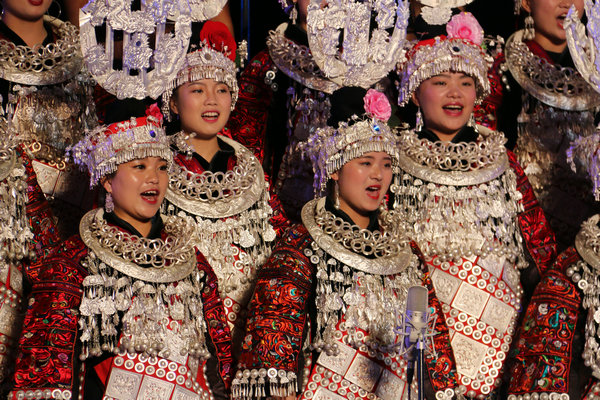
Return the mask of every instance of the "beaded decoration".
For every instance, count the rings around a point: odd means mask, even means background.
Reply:
[[[422,82],[436,75],[449,71],[462,72],[470,76],[475,80],[477,92],[477,101],[479,102],[488,95],[490,88],[487,72],[493,60],[487,56],[481,46],[483,39],[483,31],[474,17],[469,13],[462,13],[454,16],[447,26],[448,36],[440,36],[419,42],[407,53],[407,61],[398,67],[398,72],[401,77],[398,102],[401,106],[405,105],[410,101],[412,93],[419,87]],[[454,28],[457,22],[466,27],[469,34],[465,34],[463,29]]]
[[[324,7],[321,0],[312,0],[308,6],[307,25],[308,41],[315,62],[327,77],[340,86],[358,86],[367,88],[386,76],[404,56],[404,47],[409,15],[408,0],[369,0],[365,1],[347,0],[328,2]]]
[[[328,181],[333,173],[337,171],[348,162],[370,152],[384,152],[390,155],[392,159],[392,166],[397,166],[398,154],[398,149],[396,137],[380,114],[367,115],[362,117],[354,116],[349,122],[341,122],[337,129],[329,126],[317,129],[315,133],[309,137],[306,143],[302,143],[298,146],[304,146],[304,150],[312,163],[315,176],[314,185],[315,195],[325,192]],[[365,99],[377,92],[379,105],[384,102],[389,105],[389,101],[381,94],[372,89],[367,92]],[[385,119],[389,118],[389,113]]]
[[[153,105],[147,111],[147,116],[111,124],[107,127],[102,126],[94,130],[78,143],[72,147],[68,151],[78,165],[83,169],[87,169],[90,174],[90,187],[95,186],[101,178],[116,171],[119,164],[125,163],[135,159],[140,159],[148,157],[159,157],[167,161],[170,165],[172,161],[172,155],[166,135],[162,126],[162,116],[157,106]]]

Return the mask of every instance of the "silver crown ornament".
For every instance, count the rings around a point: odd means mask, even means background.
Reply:
[[[184,62],[191,34],[191,10],[188,0],[142,0],[140,10],[132,10],[132,0],[91,0],[80,12],[80,35],[82,51],[89,70],[97,81],[105,90],[121,99],[128,98],[142,99],[146,97],[156,98],[160,96],[174,78]],[[104,43],[98,43],[96,33],[98,28],[103,29],[105,33]],[[174,28],[171,33],[167,28],[167,20],[168,16],[175,17]],[[120,43],[115,40],[115,32],[123,32],[121,55],[119,51]],[[115,59],[122,59],[122,69],[115,68]]]
[[[404,56],[404,47],[409,14],[408,0],[333,0],[321,7],[322,0],[312,0],[308,6],[307,25],[309,45],[315,62],[327,77],[340,86],[358,86],[367,88],[386,76]],[[371,21],[374,16],[375,27],[371,27]]]
[[[600,49],[600,2],[589,0],[585,0],[584,3],[586,16],[588,20],[587,25],[587,30],[590,35],[586,34],[586,27],[581,21],[575,6],[571,6],[564,22],[564,27],[570,54],[576,67],[580,74],[596,91],[600,92],[600,57],[597,56]]]

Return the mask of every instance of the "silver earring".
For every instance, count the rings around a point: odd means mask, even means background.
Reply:
[[[479,133],[477,126],[477,124],[475,120],[474,113],[471,113],[471,115],[468,121],[467,126],[472,127],[476,133]]]
[[[104,206],[105,212],[109,213],[113,212],[114,208],[114,204],[112,196],[110,192],[107,192],[105,199],[105,208]]]
[[[525,26],[524,30],[523,39],[528,40],[533,40],[535,36],[534,20],[531,15],[529,15],[525,18],[524,22]]]
[[[294,2],[290,14],[290,19],[292,20],[292,24],[296,26],[297,16],[298,18],[297,2]]]
[[[416,114],[415,131],[421,131],[423,127],[422,116],[421,110],[420,107],[419,107]]]
[[[337,181],[335,181],[334,186],[334,191],[333,195],[334,199],[334,207],[337,209],[341,208],[340,207],[340,203],[339,196],[340,198],[339,190],[339,186]]]

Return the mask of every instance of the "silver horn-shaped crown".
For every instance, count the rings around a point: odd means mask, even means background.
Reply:
[[[89,70],[97,81],[105,90],[121,99],[126,98],[142,99],[146,97],[158,98],[173,80],[184,62],[191,34],[191,18],[188,0],[150,0],[142,1],[140,10],[132,10],[132,0],[92,0],[80,11],[81,46]],[[115,32],[122,32],[122,55],[115,51]],[[166,28],[168,15],[177,15],[173,32],[167,32]],[[104,26],[105,35],[103,44],[97,43],[96,30]],[[122,69],[115,69],[114,60],[120,58],[122,62]]]
[[[202,22],[213,18],[217,16],[222,10],[227,2],[227,0],[188,0],[191,8],[191,17],[194,22]],[[169,18],[176,19],[178,15],[174,14],[169,16]]]
[[[404,48],[409,12],[408,0],[331,0],[324,7],[321,0],[311,0],[308,10],[307,20],[309,45],[315,62],[327,77],[341,86],[358,86],[367,88],[387,75],[404,56]],[[375,22],[374,27],[370,24],[373,18]]]
[[[581,75],[596,91],[600,92],[600,59],[597,54],[600,50],[600,2],[589,0],[585,0],[584,4],[587,18],[587,29],[590,35],[586,35],[586,28],[581,21],[575,6],[571,6],[564,23],[569,50],[572,58],[577,69]]]

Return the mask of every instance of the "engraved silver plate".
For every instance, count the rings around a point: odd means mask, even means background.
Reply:
[[[487,346],[459,333],[456,333],[451,341],[451,344],[456,362],[457,372],[472,379],[476,378],[478,371],[487,352]]]
[[[492,326],[502,333],[506,331],[513,318],[516,318],[516,311],[509,305],[498,299],[491,297],[481,317],[481,321],[482,321]]]
[[[45,195],[53,195],[55,186],[61,172],[57,169],[37,161],[33,159],[32,164],[33,168],[37,176],[38,183],[41,189]]]
[[[392,372],[388,370],[384,370],[375,393],[380,399],[385,400],[390,400],[401,399],[404,397],[404,393],[406,382],[397,376]]]
[[[436,268],[432,275],[432,281],[435,289],[436,295],[439,300],[444,303],[450,304],[456,293],[458,289],[461,284],[461,280],[451,275]]]
[[[499,257],[494,254],[491,254],[484,258],[483,257],[479,259],[478,264],[489,272],[497,277],[500,277],[506,260],[504,256]]]
[[[126,371],[118,368],[112,368],[105,394],[107,396],[120,400],[134,400],[138,399],[137,395],[143,376],[135,373]]]
[[[179,386],[176,386],[172,398],[172,400],[196,400],[201,399],[199,395],[191,391]]]
[[[170,399],[175,385],[172,383],[164,381],[160,379],[148,376],[144,376],[138,399],[146,400],[163,399]]]
[[[13,265],[10,269],[10,285],[13,290],[20,295],[24,294],[23,293],[23,276],[21,271],[18,267],[14,266]]]
[[[372,392],[382,372],[383,367],[361,354],[357,354],[345,376],[345,378],[371,393]]]
[[[472,286],[465,282],[462,282],[457,294],[451,305],[455,308],[477,318],[479,318],[485,306],[490,295],[483,291]]]
[[[332,356],[328,356],[325,352],[321,352],[317,362],[319,364],[342,376],[345,375],[356,353],[356,350],[338,341],[339,354]]]
[[[0,307],[0,334],[4,334],[12,338],[16,336],[17,331],[16,320],[17,322],[18,313],[16,308],[11,306],[9,303],[4,302]]]
[[[323,387],[319,387],[315,393],[313,397],[314,400],[345,400],[345,398],[335,393],[334,393]]]
[[[520,280],[520,274],[516,268],[511,264],[507,262],[504,268],[502,279],[512,290],[512,291],[516,293],[520,292],[521,287]]]

